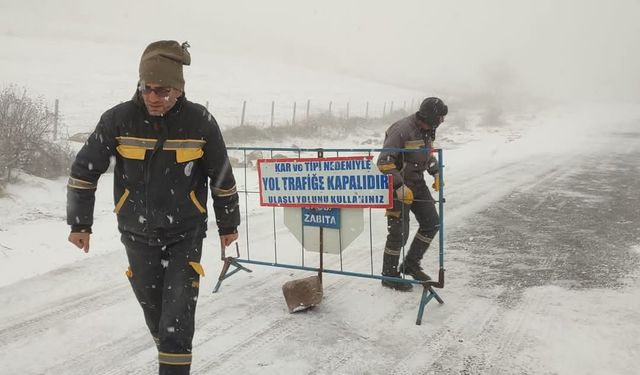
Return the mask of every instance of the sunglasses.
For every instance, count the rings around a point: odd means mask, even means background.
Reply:
[[[171,87],[162,87],[152,88],[148,86],[139,86],[139,91],[144,95],[150,95],[152,92],[156,94],[156,96],[161,97],[168,97],[171,91]]]

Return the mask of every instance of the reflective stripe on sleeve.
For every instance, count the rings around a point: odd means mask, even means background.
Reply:
[[[69,177],[68,183],[68,187],[74,188],[77,189],[97,189],[97,184],[71,177]]]
[[[377,166],[380,171],[381,172],[385,173],[396,168],[395,164],[393,163],[386,163],[384,164],[380,164]]]
[[[231,196],[237,193],[237,189],[235,185],[233,187],[229,189],[225,189],[214,187],[213,188],[213,194],[218,197],[226,197]]]

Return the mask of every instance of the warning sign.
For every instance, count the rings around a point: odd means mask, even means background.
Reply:
[[[269,159],[258,160],[258,168],[260,192],[260,205],[265,206],[338,208],[345,207],[382,208],[392,208],[392,182],[390,176],[380,173],[372,160],[373,156],[354,156],[351,157],[313,158]]]

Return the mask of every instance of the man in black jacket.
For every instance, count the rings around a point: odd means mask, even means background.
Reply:
[[[199,277],[205,275],[200,264],[203,240],[207,229],[207,193],[209,185],[222,249],[238,239],[237,228],[240,221],[236,185],[222,135],[216,121],[204,106],[186,100],[184,93],[183,65],[191,65],[187,43],[180,44],[174,41],[159,41],[150,44],[143,53],[140,63],[138,88],[132,100],[117,105],[103,114],[95,130],[78,154],[72,166],[68,186],[67,221],[71,228],[69,241],[86,252],[89,248],[96,189],[99,177],[108,169],[111,159],[115,159],[114,180],[114,201],[119,231],[128,256],[129,266],[126,274],[143,311],[147,325],[159,350],[159,374],[189,374],[195,311],[199,287]]]
[[[411,276],[416,280],[427,281],[431,279],[423,270],[420,263],[423,256],[439,229],[439,218],[435,205],[424,178],[425,170],[434,177],[433,188],[437,190],[439,186],[439,175],[438,162],[431,151],[437,127],[442,123],[449,109],[440,98],[430,97],[423,101],[418,112],[402,119],[390,126],[386,133],[383,148],[388,149],[380,153],[377,163],[379,170],[392,176],[394,191],[394,207],[387,210],[388,234],[384,250],[382,276],[400,277],[400,273]],[[414,214],[419,226],[404,260],[398,270],[398,262],[409,236],[409,211]],[[411,291],[412,284],[399,281],[382,280],[382,286],[402,291]]]

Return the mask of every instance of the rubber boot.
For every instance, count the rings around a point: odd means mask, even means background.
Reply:
[[[397,271],[397,266],[399,259],[399,255],[392,255],[388,254],[385,249],[383,260],[383,265],[382,276],[395,277],[399,279],[399,281],[387,280],[382,280],[381,282],[382,286],[392,289],[404,292],[408,292],[412,290],[413,285],[401,279],[401,274]]]
[[[424,272],[419,262],[404,261],[399,267],[400,272],[406,276],[410,276],[414,279],[420,281],[427,281],[432,280],[430,276]]]
[[[411,244],[410,248],[404,261],[399,267],[399,271],[406,276],[410,276],[414,279],[420,281],[427,281],[432,280],[430,276],[424,272],[420,264],[422,258],[429,246],[432,240],[433,239],[417,232]]]

